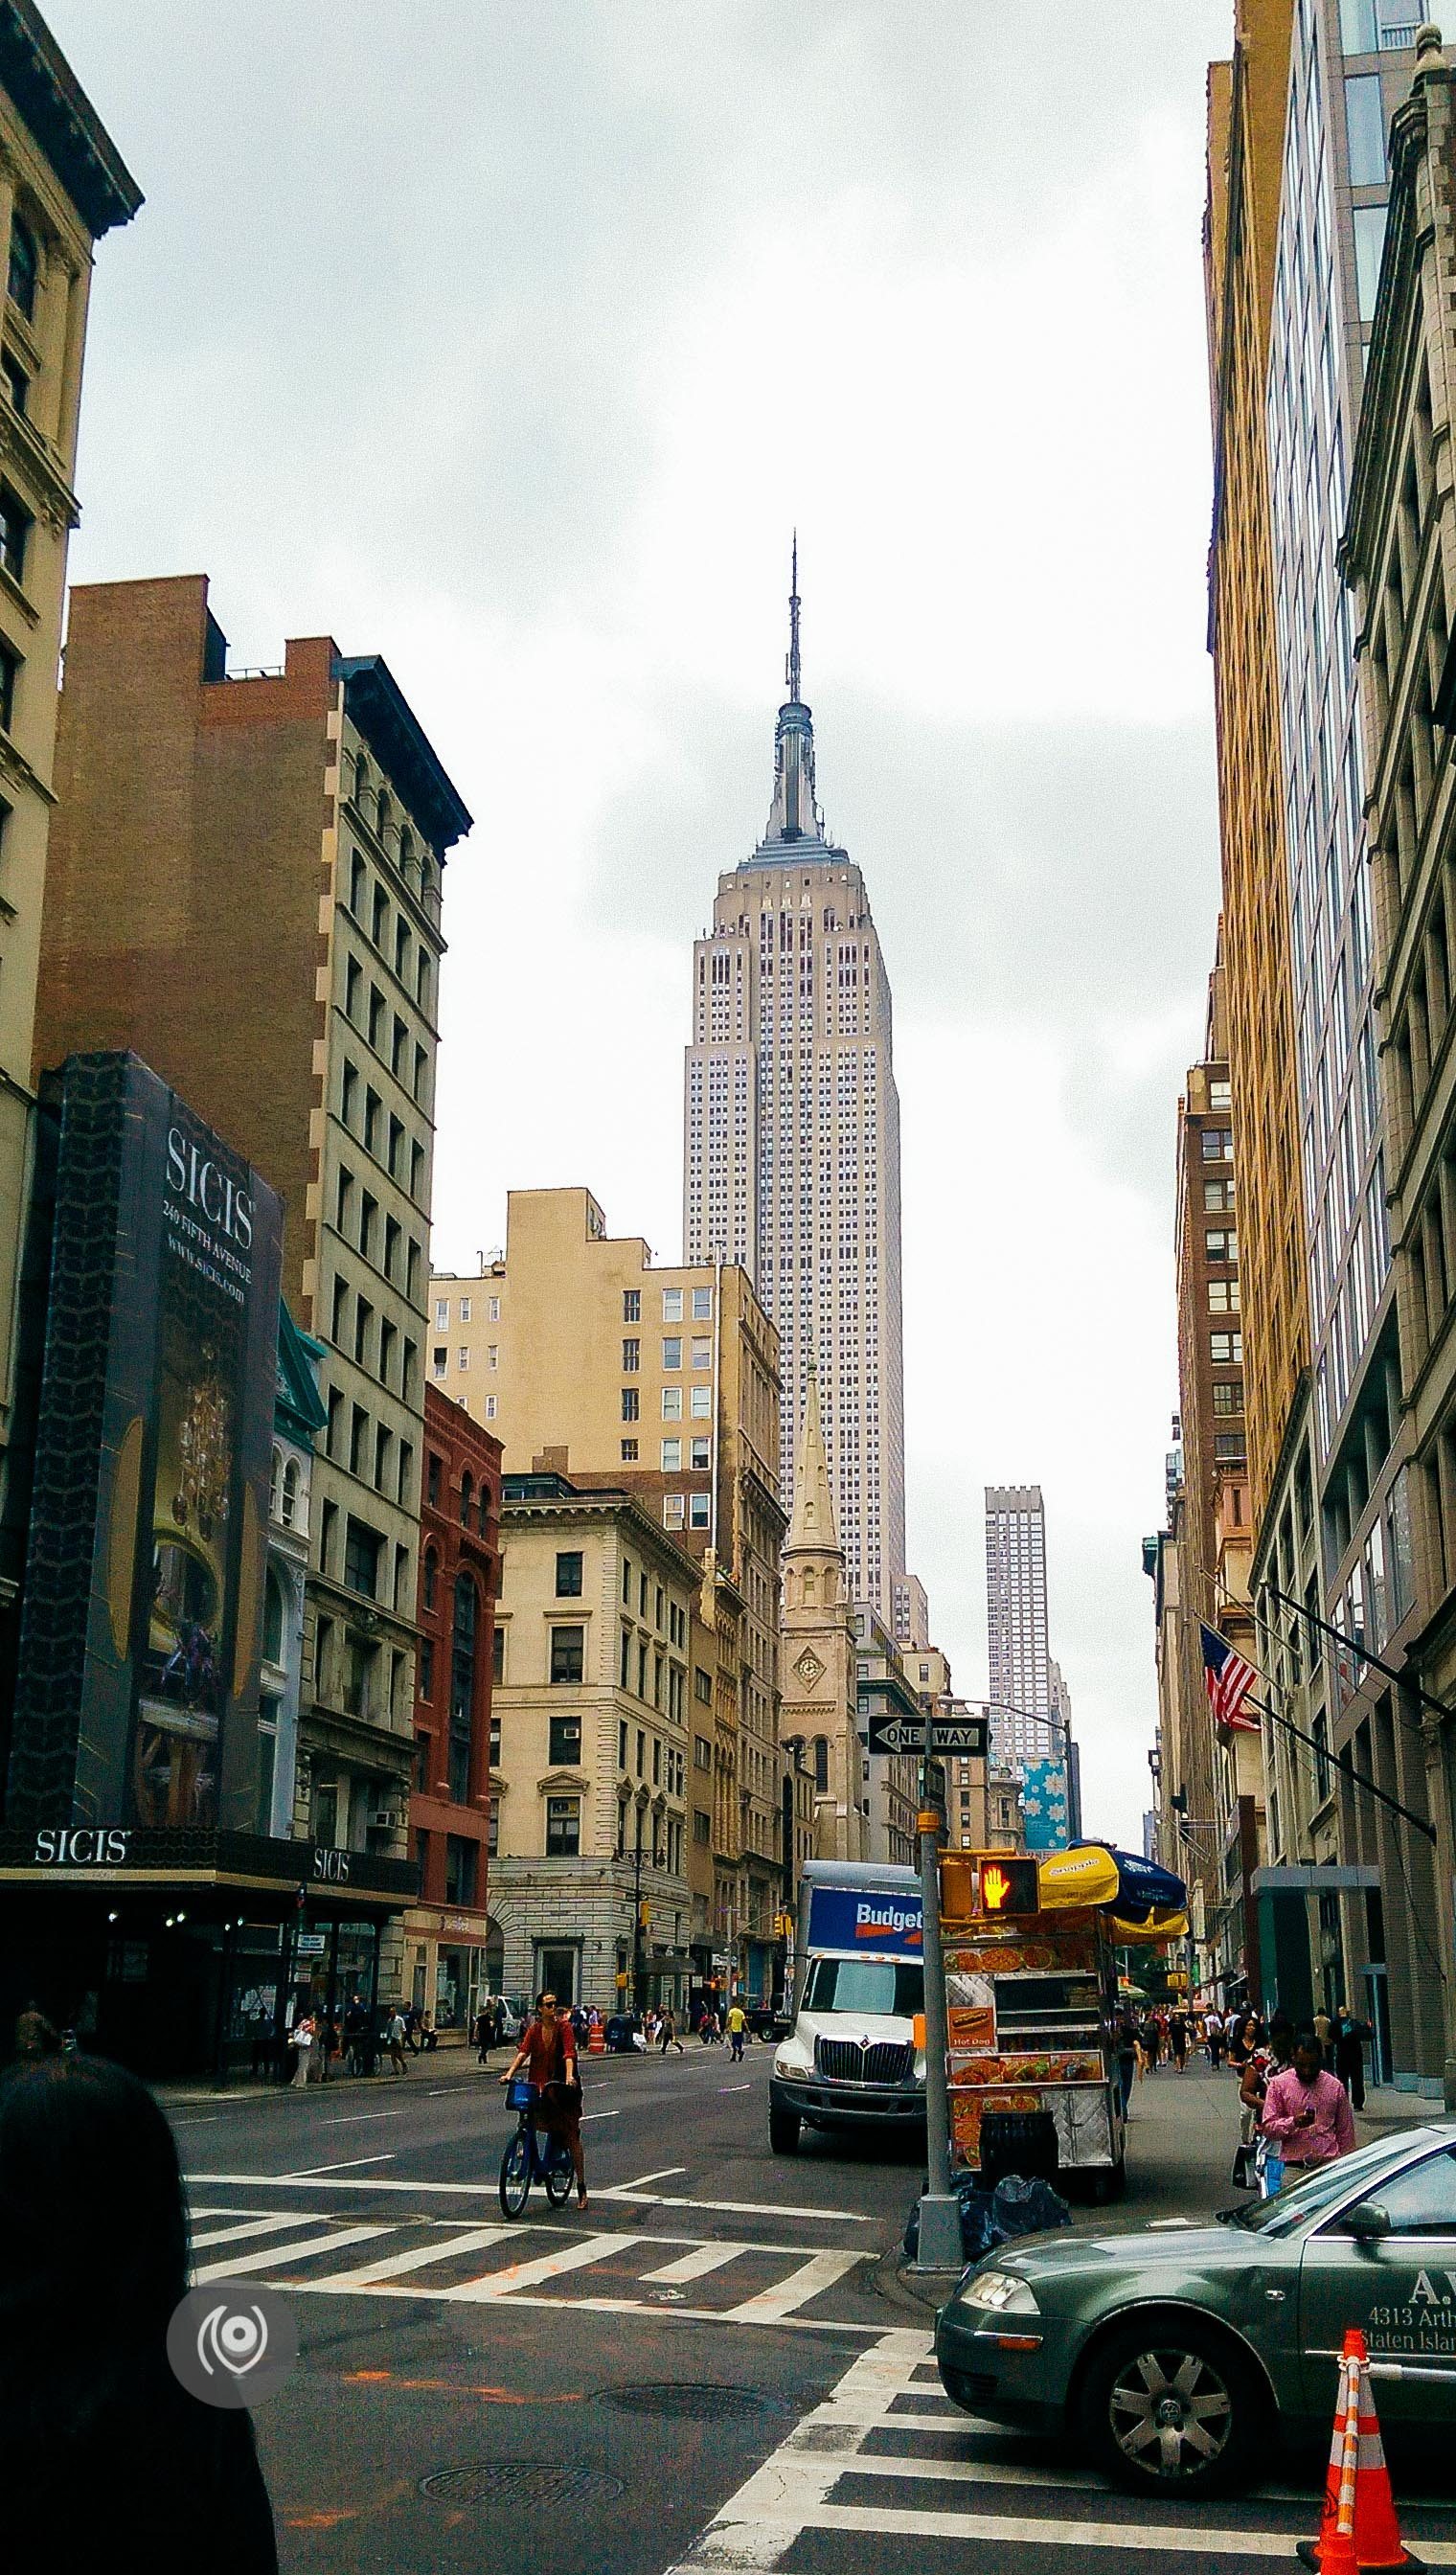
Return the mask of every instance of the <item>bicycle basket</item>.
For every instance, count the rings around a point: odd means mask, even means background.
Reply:
[[[538,2087],[527,2077],[517,2077],[512,2080],[507,2088],[507,2103],[512,2110],[518,2111],[532,2107],[538,2096]]]

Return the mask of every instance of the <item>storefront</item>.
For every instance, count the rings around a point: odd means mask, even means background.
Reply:
[[[488,1968],[489,1923],[484,1913],[416,1906],[404,1917],[407,1997],[420,2013],[431,2013],[437,2032],[470,2031],[486,1991],[492,1989]]]
[[[116,2058],[148,2077],[275,2078],[289,2070],[293,2022],[303,2009],[342,2022],[356,1996],[374,2018],[378,2013],[380,1940],[384,1923],[401,1913],[418,1880],[414,1863],[259,1836],[146,1828],[44,1828],[32,1836],[0,1835],[0,2041],[7,2041],[20,2008],[33,1999],[60,2028],[73,2028],[81,2045]]]

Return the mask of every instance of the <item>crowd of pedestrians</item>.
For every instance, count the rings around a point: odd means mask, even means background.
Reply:
[[[1307,2029],[1296,2030],[1288,2014],[1275,2012],[1267,2022],[1256,2012],[1149,2007],[1139,2013],[1124,2005],[1116,2023],[1115,2050],[1124,2116],[1135,2085],[1168,2066],[1181,2075],[1194,2051],[1202,2050],[1212,2071],[1225,2066],[1237,2080],[1240,2120],[1233,2183],[1273,2196],[1289,2176],[1350,2151],[1356,2143],[1353,2112],[1364,2107],[1364,2050],[1373,2032],[1344,2001],[1332,2015],[1321,2009]]]

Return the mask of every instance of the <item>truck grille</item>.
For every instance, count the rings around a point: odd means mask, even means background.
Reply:
[[[815,2071],[828,2080],[886,2085],[902,2083],[909,2074],[913,2059],[912,2046],[899,2042],[876,2042],[866,2046],[851,2040],[818,2037],[815,2042]]]

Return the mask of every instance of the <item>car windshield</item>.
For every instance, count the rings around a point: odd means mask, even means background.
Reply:
[[[817,1957],[809,1966],[802,2007],[814,2012],[841,2012],[909,2018],[924,2010],[923,1969],[921,1963],[851,1958]]]
[[[1219,2212],[1218,2221],[1279,2239],[1289,2235],[1358,2188],[1362,2178],[1389,2171],[1399,2160],[1399,2154],[1388,2138],[1321,2165],[1306,2179],[1267,2201],[1258,2201]],[[1400,2143],[1407,2148],[1411,2142],[1408,2134]]]

